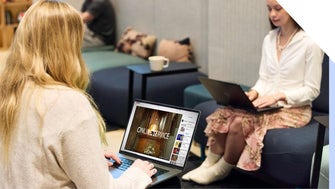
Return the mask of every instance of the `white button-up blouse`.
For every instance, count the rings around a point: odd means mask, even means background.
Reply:
[[[322,69],[323,52],[317,44],[302,30],[296,33],[293,38],[282,52],[280,59],[277,58],[276,39],[279,30],[276,29],[269,32],[269,33],[264,39],[262,49],[262,54],[259,72],[259,78],[256,83],[252,88],[258,92],[260,96],[265,95],[271,95],[282,91],[286,96],[286,102],[280,101],[279,104],[285,107],[290,107],[306,105],[310,104],[319,94],[320,88]]]

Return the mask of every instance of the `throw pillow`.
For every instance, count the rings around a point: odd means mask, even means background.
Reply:
[[[131,27],[127,27],[124,31],[121,37],[121,38],[118,42],[115,51],[133,55],[133,56],[137,56],[146,59],[150,56],[152,55],[154,46],[156,41],[156,36],[152,35],[150,35],[140,32],[137,31]]]
[[[157,55],[166,57],[167,58],[171,61],[169,62],[192,62],[192,53],[191,49],[190,38],[187,37],[187,38],[177,41],[176,40],[172,40],[162,39],[159,44],[157,52]]]

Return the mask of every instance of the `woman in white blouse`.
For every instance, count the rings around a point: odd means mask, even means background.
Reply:
[[[205,161],[197,168],[182,176],[182,180],[191,180],[200,184],[208,184],[226,177],[235,166],[245,170],[256,170],[260,168],[261,164],[261,151],[264,145],[263,140],[268,129],[293,127],[297,128],[305,126],[311,120],[311,103],[319,94],[321,78],[323,53],[319,47],[301,28],[280,5],[276,0],[267,0],[268,14],[273,28],[264,39],[262,49],[262,54],[259,72],[259,78],[254,86],[246,94],[256,107],[260,108],[277,104],[285,107],[275,112],[269,112],[255,115],[242,110],[229,107],[220,108],[207,117],[207,125],[205,132],[208,137],[209,152]]]

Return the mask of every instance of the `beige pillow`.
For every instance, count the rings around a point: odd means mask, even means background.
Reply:
[[[167,58],[171,61],[169,62],[192,62],[192,54],[190,40],[187,36],[187,38],[177,41],[176,40],[172,40],[162,39],[159,44],[157,52],[157,55],[166,57]]]
[[[152,55],[154,46],[156,41],[156,36],[143,33],[137,31],[131,27],[127,27],[124,31],[121,37],[121,38],[118,42],[115,51],[133,55],[133,56],[137,56],[146,59],[150,56]]]

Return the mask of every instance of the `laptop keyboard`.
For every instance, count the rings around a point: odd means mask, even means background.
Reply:
[[[116,164],[116,163],[112,166],[116,167],[116,168],[124,171],[130,167],[134,161],[123,157],[120,157],[120,158],[122,162],[121,164]],[[168,170],[156,167],[155,168],[157,169],[157,173],[153,176],[158,176],[167,172],[168,172]]]

